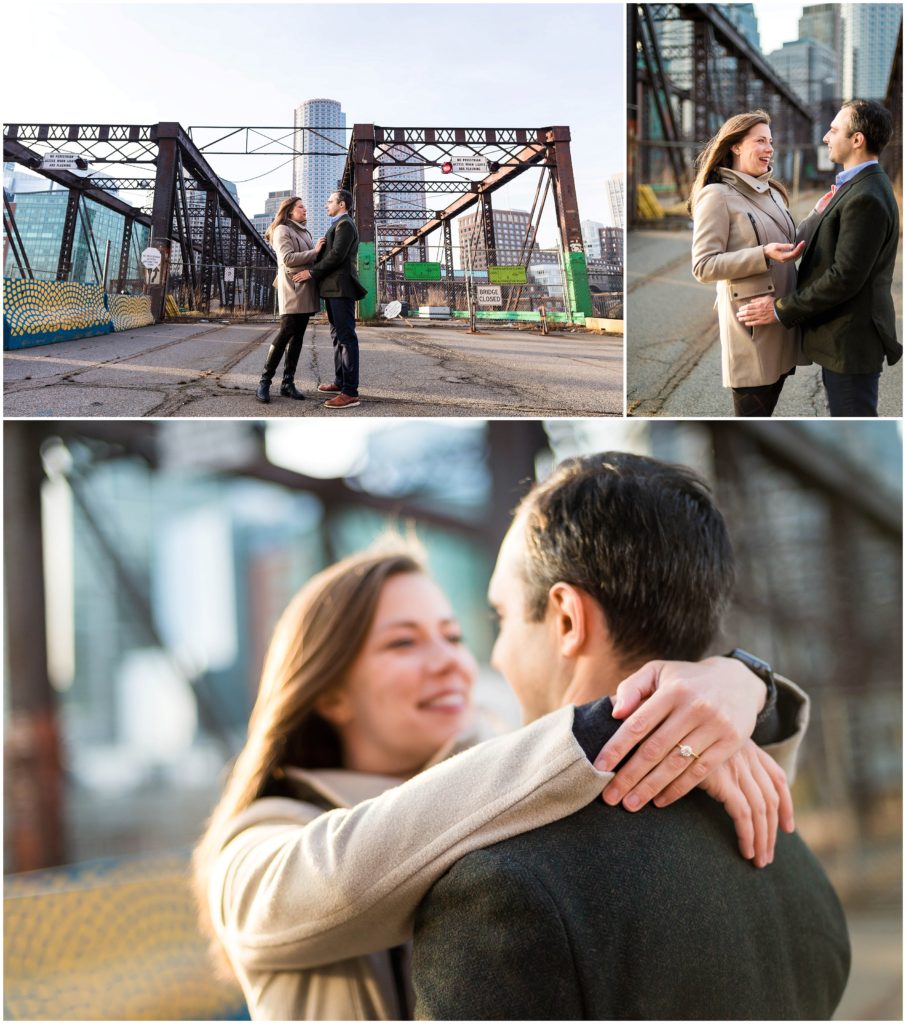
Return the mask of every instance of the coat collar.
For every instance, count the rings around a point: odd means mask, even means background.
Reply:
[[[722,182],[749,198],[764,197],[769,201],[755,204],[758,211],[763,213],[776,223],[790,240],[795,239],[796,225],[788,211],[777,198],[776,190],[771,188],[772,169],[760,176],[756,177],[728,168],[722,167],[718,169]]]
[[[362,801],[373,798],[402,783],[401,778],[339,769],[305,769],[292,766],[284,766],[285,777],[292,783],[294,795],[301,799],[327,800],[334,807],[349,808]],[[477,714],[475,723],[445,744],[422,766],[421,771],[434,766],[483,740],[500,734],[507,725],[482,708]]]
[[[735,187],[739,187],[757,194],[767,194],[770,189],[770,180],[772,176],[772,168],[763,174],[756,177],[727,167],[720,167],[716,171],[723,182]]]

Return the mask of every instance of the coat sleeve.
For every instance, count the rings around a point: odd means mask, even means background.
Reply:
[[[212,919],[230,958],[248,970],[304,969],[395,946],[411,937],[414,909],[433,883],[463,855],[567,816],[596,799],[613,774],[595,770],[572,733],[574,710],[570,705],[510,734],[479,744],[377,797],[350,808],[327,811],[305,825],[279,818],[244,829],[225,845],[212,871],[209,894]]]
[[[756,728],[753,738],[783,769],[790,784],[795,780],[799,751],[809,722],[810,714],[810,699],[802,689],[792,682],[780,676],[775,676],[778,690],[777,715],[772,732],[764,733],[761,728]]]
[[[313,279],[318,280],[340,267],[345,263],[356,240],[355,230],[350,222],[344,220],[336,225],[330,248],[322,251],[321,259],[314,264],[311,269],[311,275]]]
[[[807,322],[848,301],[864,287],[872,274],[882,244],[891,229],[890,219],[886,207],[872,192],[866,190],[847,197],[837,209],[838,214],[836,236],[834,240],[832,259],[824,271],[812,281],[777,301],[775,308],[782,323],[789,328]]]
[[[555,899],[531,874],[511,861],[507,862],[494,850],[477,851],[458,863],[435,885],[416,913],[413,976],[416,997],[415,1018],[422,1020],[571,1020],[586,1017],[581,997],[582,987],[576,974],[574,954]],[[601,963],[602,972],[614,966]]]
[[[739,279],[765,273],[769,267],[761,245],[729,252],[728,248],[730,235],[730,215],[725,197],[718,186],[706,186],[699,195],[694,208],[692,255],[692,272],[696,279],[704,283],[712,283],[722,280]]]

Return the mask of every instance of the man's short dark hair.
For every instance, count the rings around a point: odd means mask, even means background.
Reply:
[[[342,188],[338,188],[333,193],[337,198],[338,202],[344,203],[347,212],[351,211],[353,199],[351,192]]]
[[[688,468],[629,453],[609,452],[565,460],[524,498],[517,512],[525,515],[527,617],[534,622],[544,618],[550,588],[559,581],[576,586],[593,596],[603,609],[614,646],[623,657],[698,660],[713,641],[734,584],[733,552],[726,526],[706,484]]]
[[[879,156],[890,140],[893,130],[893,119],[891,113],[881,104],[873,100],[853,99],[843,104],[841,108],[849,110],[849,130],[850,136],[856,132],[861,132],[865,138],[867,152]]]

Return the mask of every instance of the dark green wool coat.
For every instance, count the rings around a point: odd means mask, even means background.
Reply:
[[[597,800],[570,817],[466,856],[439,880],[419,908],[416,919],[413,969],[419,1018],[446,1020],[661,1019],[829,1019],[842,995],[849,971],[850,951],[846,923],[837,898],[818,862],[797,835],[779,835],[774,864],[758,871],[738,854],[733,824],[719,804],[698,790],[666,809],[647,807],[635,815]],[[609,700],[577,709],[585,718],[576,734],[592,757],[619,724],[610,717]]]
[[[811,236],[800,262],[796,290],[774,303],[779,318],[786,327],[802,326],[804,354],[820,365],[837,373],[867,374],[881,372],[885,356],[891,366],[902,356],[902,346],[896,338],[894,303],[891,292],[895,260],[899,242],[899,217],[896,201],[888,177],[878,165],[872,165],[858,173],[833,196],[822,214],[812,214],[800,227],[800,237]]]

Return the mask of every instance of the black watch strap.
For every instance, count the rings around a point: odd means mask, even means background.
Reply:
[[[735,648],[725,656],[740,661],[765,683],[767,690],[767,694],[764,706],[756,717],[756,725],[762,723],[775,709],[777,702],[777,687],[772,668],[770,664],[739,648]]]

